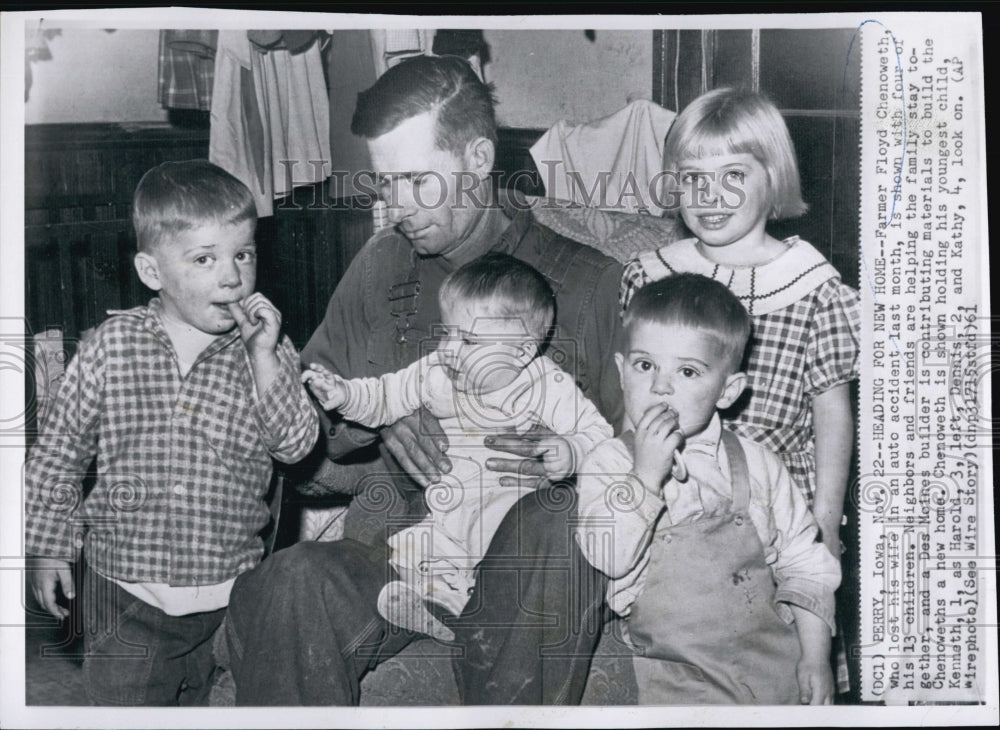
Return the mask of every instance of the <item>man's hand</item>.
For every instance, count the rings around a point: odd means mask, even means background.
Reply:
[[[675,452],[684,440],[684,436],[679,427],[678,413],[665,404],[648,407],[636,427],[635,436],[634,473],[646,488],[662,499],[663,485],[673,466]]]
[[[402,468],[424,489],[440,480],[442,473],[450,472],[452,465],[445,455],[448,445],[448,439],[441,430],[438,419],[425,410],[404,417],[395,423],[382,429],[381,434],[383,443]]]
[[[58,619],[64,619],[69,615],[69,611],[57,603],[57,588],[61,587],[63,595],[68,599],[73,599],[75,595],[75,588],[72,575],[71,564],[63,560],[39,557],[29,559],[28,563],[29,571],[29,579],[35,599],[43,609]]]
[[[517,455],[522,458],[492,458],[487,460],[486,467],[492,471],[509,472],[515,475],[500,478],[500,486],[522,486],[528,488],[540,488],[547,480],[558,480],[573,474],[577,467],[569,441],[543,426],[536,425],[523,434],[513,433],[487,437],[484,443],[488,448]]]

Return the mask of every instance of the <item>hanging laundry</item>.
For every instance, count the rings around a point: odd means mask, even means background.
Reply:
[[[289,193],[293,187],[320,182],[330,175],[329,114],[327,91],[319,44],[315,38],[305,48],[296,54],[272,41],[273,49],[261,53],[259,45],[252,43],[247,32],[222,30],[219,35],[215,66],[215,82],[212,101],[209,158],[248,185],[254,195],[259,217],[272,215],[274,198]]]
[[[575,125],[563,120],[559,121],[531,147],[530,152],[545,186],[547,197],[571,201],[591,207],[635,213],[644,212],[659,216],[663,214],[663,196],[652,187],[661,173],[663,142],[676,114],[648,100],[637,100],[610,116],[587,123]]]
[[[377,76],[381,76],[384,72],[401,61],[412,56],[429,54],[433,45],[435,29],[372,29],[371,34],[372,51]]]
[[[206,111],[210,109],[214,78],[214,70],[218,31],[210,30],[162,30],[159,35],[158,100],[163,108]]]

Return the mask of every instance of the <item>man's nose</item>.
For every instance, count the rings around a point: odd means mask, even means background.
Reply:
[[[413,189],[412,185],[405,181],[400,181],[395,184],[386,201],[386,208],[389,220],[392,225],[397,225],[410,216],[416,211],[416,205],[413,193]]]

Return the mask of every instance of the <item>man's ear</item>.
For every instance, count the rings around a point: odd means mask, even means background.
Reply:
[[[144,252],[138,252],[134,258],[134,265],[139,277],[143,284],[153,291],[159,291],[162,287],[157,262],[154,256]]]
[[[731,374],[727,377],[725,386],[721,395],[717,401],[716,406],[719,409],[725,409],[732,405],[740,396],[743,392],[746,386],[746,375],[743,371]]]
[[[465,150],[465,165],[467,170],[483,178],[489,175],[493,168],[495,160],[495,147],[492,141],[484,137],[478,137],[467,144]]]

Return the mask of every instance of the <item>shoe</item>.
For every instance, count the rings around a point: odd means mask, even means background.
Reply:
[[[452,642],[455,638],[454,632],[438,620],[428,609],[422,596],[409,585],[401,581],[392,581],[384,586],[377,599],[377,608],[381,616],[394,625],[416,632],[425,634],[443,642]]]

